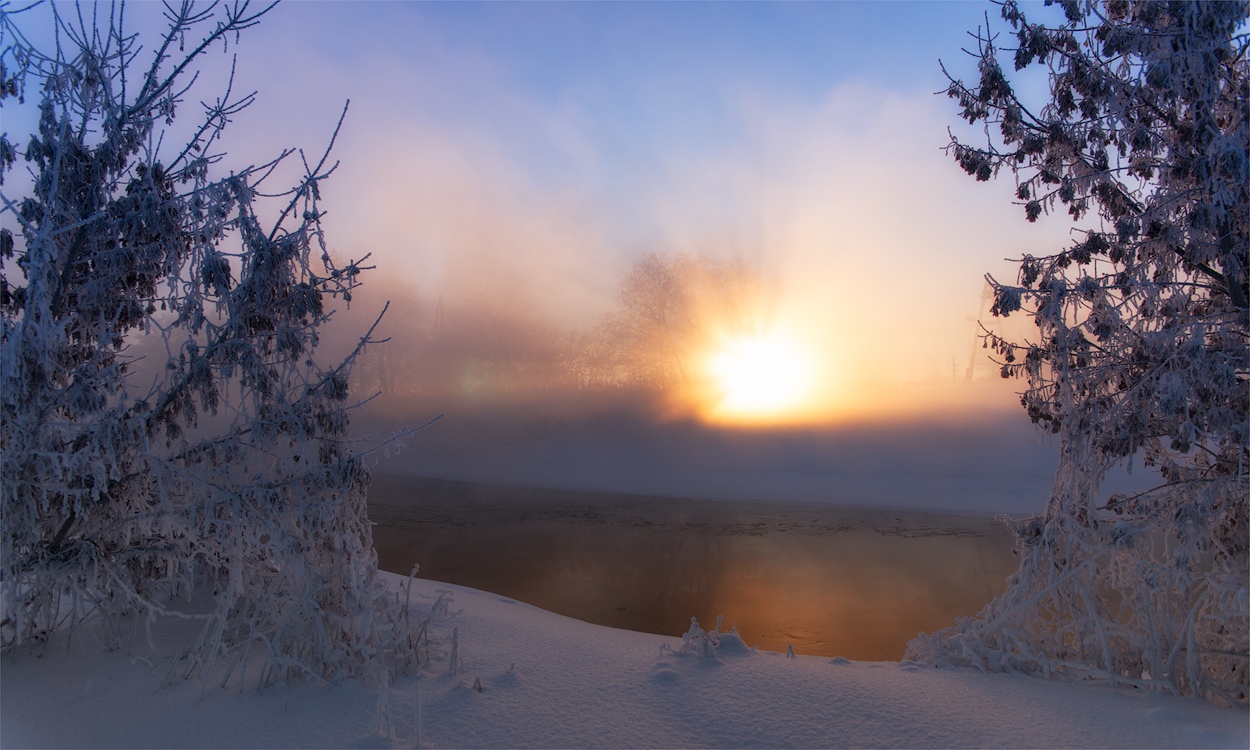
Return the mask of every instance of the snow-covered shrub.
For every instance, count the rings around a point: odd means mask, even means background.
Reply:
[[[998,37],[979,33],[979,82],[971,85],[952,79],[948,91],[970,123],[985,123],[988,143],[980,148],[954,140],[949,151],[968,173],[985,181],[1005,167],[1013,173],[1028,222],[1061,207],[1078,222],[1073,245],[1049,257],[1023,257],[1015,285],[995,282],[995,316],[1024,311],[1037,325],[1036,341],[1010,341],[987,334],[1005,376],[1024,376],[1029,384],[1021,399],[1033,421],[1059,436],[1061,462],[1044,515],[1019,521],[1015,529],[1021,565],[1005,593],[976,616],[911,642],[906,658],[1097,680],[1196,695],[1216,702],[1246,705],[1250,689],[1250,231],[1250,85],[1245,2],[1161,2],[1072,0],[1062,3],[1063,20],[1050,26],[1028,22],[1015,2],[1002,3],[1002,16],[1014,31],[1016,49],[998,47]],[[1100,487],[1108,469],[1136,458],[1158,477],[1158,487],[1132,496],[1104,496]],[[1003,71],[999,50],[1013,52],[1016,70],[1040,63],[1049,71],[1049,102],[1023,102]]]
[[[0,192],[4,222],[0,235],[0,602],[9,647],[23,645],[92,614],[106,629],[118,614],[177,615],[204,621],[198,639],[185,653],[188,672],[244,667],[261,655],[261,683],[300,673],[325,679],[405,668],[417,659],[417,645],[378,576],[365,503],[369,474],[348,439],[348,375],[368,335],[345,360],[326,367],[317,357],[318,331],[335,299],[348,301],[363,266],[335,263],[322,235],[319,185],[334,169],[329,150],[317,161],[289,149],[267,164],[225,172],[219,145],[223,130],[253,99],[226,90],[188,131],[174,128],[201,59],[211,49],[225,48],[262,17],[245,3],[166,5],[167,32],[148,50],[125,28],[125,6],[0,8],[0,95],[8,114],[32,103],[38,109],[37,128],[24,145],[0,139]],[[55,50],[40,51],[22,35],[20,15],[50,14],[57,30]],[[212,611],[186,614],[174,600],[205,586],[213,592]],[[270,184],[292,166],[300,171],[289,191]],[[30,179],[12,173],[20,159]]]
[[[720,631],[724,616],[718,615],[714,628],[710,632],[701,628],[696,617],[691,617],[691,625],[688,631],[682,635],[682,646],[672,653],[683,656],[692,656],[700,659],[713,658],[719,655],[740,655],[754,651],[746,645],[735,626],[726,631]]]

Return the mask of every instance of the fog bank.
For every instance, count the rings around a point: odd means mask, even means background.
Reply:
[[[1022,514],[1042,511],[1056,466],[1057,448],[1038,436],[1021,413],[950,414],[890,422],[852,422],[841,425],[732,429],[663,416],[642,394],[624,394],[599,398],[573,394],[522,401],[476,401],[410,402],[405,409],[371,409],[356,417],[357,432],[387,435],[401,424],[413,426],[442,412],[446,416],[409,439],[403,451],[375,455],[375,468],[386,473],[493,482],[503,484],[689,497],[888,507],[905,507]]]

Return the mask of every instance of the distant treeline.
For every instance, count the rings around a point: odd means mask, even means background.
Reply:
[[[650,254],[637,261],[621,280],[614,308],[588,329],[567,329],[504,300],[481,298],[423,297],[414,287],[383,279],[370,279],[365,300],[390,300],[391,306],[378,328],[379,336],[390,340],[368,348],[353,373],[353,391],[360,395],[376,392],[395,397],[521,393],[530,391],[618,389],[659,391],[688,384],[701,377],[700,358],[720,335],[748,333],[770,301],[770,290],[758,273],[739,261],[722,261],[703,256]],[[354,304],[339,330],[364,328],[381,305]]]

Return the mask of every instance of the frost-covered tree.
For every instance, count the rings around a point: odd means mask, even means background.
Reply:
[[[1058,436],[1061,462],[1045,514],[1018,522],[1016,532],[1021,565],[1005,593],[978,615],[911,643],[908,658],[1098,680],[1191,695],[1246,706],[1250,668],[1250,521],[1250,256],[1250,85],[1245,2],[1070,1],[1051,25],[1032,23],[1014,1],[1000,4],[1011,34],[977,33],[978,80],[971,84],[952,78],[947,93],[960,104],[964,120],[985,126],[985,142],[952,141],[948,152],[978,181],[1010,171],[1027,221],[1064,210],[1076,221],[1072,245],[1046,257],[1023,257],[1016,283],[993,283],[995,315],[1028,314],[1037,327],[1031,342],[985,337],[1007,375],[1027,379],[1022,402],[1032,420]],[[1109,469],[1136,460],[1158,475],[1157,487],[1131,496],[1105,495],[1100,486]],[[1042,66],[1048,73],[1049,97],[1039,108],[1011,84],[1003,65]]]
[[[148,49],[127,31],[125,6],[51,4],[28,11],[0,5],[0,80],[6,117],[37,107],[36,131],[22,142],[4,135],[0,261],[0,595],[6,648],[32,643],[91,618],[114,643],[121,616],[138,614],[140,623],[168,615],[203,621],[198,640],[182,653],[177,672],[240,676],[241,683],[301,674],[330,680],[406,667],[416,655],[378,577],[365,503],[368,474],[348,438],[348,373],[367,336],[346,360],[327,367],[314,354],[333,300],[349,300],[362,268],[359,262],[335,265],[323,239],[318,187],[334,170],[327,151],[318,161],[288,149],[269,163],[226,171],[220,146],[224,129],[254,98],[230,90],[193,113],[193,127],[181,126],[198,65],[208,53],[229,48],[268,11],[243,3],[199,5],[165,5],[167,31]],[[54,24],[55,42],[44,51],[23,36],[22,20],[37,13]],[[212,595],[208,610],[187,608],[193,594]],[[270,186],[286,169],[294,188]]]

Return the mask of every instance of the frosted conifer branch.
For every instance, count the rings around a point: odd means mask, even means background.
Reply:
[[[122,616],[189,617],[173,603],[173,594],[209,593],[214,604],[195,643],[181,654],[178,672],[224,683],[237,673],[245,687],[250,654],[261,653],[257,685],[296,674],[332,682],[350,675],[377,676],[418,666],[430,643],[416,637],[379,580],[365,503],[369,475],[349,436],[349,375],[373,331],[342,361],[328,366],[317,358],[318,328],[330,319],[326,297],[349,297],[366,268],[360,260],[339,269],[325,250],[317,183],[331,175],[330,150],[283,195],[287,202],[276,223],[263,231],[257,214],[265,195],[258,189],[293,152],[222,177],[214,173],[222,155],[206,152],[254,96],[233,97],[233,79],[168,163],[163,138],[196,80],[195,71],[207,52],[256,24],[272,5],[255,12],[248,3],[166,4],[168,26],[148,68],[138,67],[138,39],[124,30],[125,8],[77,7],[71,19],[52,6],[58,45],[50,54],[34,49],[16,27],[16,12],[0,7],[4,97],[39,87],[40,124],[23,155],[33,178],[27,195],[3,195],[3,215],[15,218],[20,237],[4,229],[0,253],[0,504],[5,523],[0,545],[0,613],[13,636],[6,648],[40,643],[65,622],[61,604],[72,603],[74,628],[90,601],[94,621],[111,634]],[[5,140],[0,175],[16,163]]]
[[[987,331],[984,337],[1006,376],[1027,379],[1022,402],[1033,421],[1060,437],[1060,465],[1045,514],[1015,523],[1021,566],[1005,593],[976,617],[911,643],[908,658],[1069,676],[1193,695],[1246,706],[1250,690],[1250,226],[1250,76],[1246,61],[1246,2],[1065,2],[1065,23],[1049,26],[1027,22],[1017,2],[999,4],[1017,44],[1008,49],[986,28],[976,33],[978,81],[970,85],[951,76],[947,91],[969,123],[985,125],[984,146],[952,140],[947,152],[977,181],[1010,170],[1028,222],[1063,208],[1080,226],[1072,246],[1045,257],[1022,257],[1015,284],[988,279],[995,292],[993,315],[1027,314],[1038,327],[1034,341],[1011,341]],[[1137,460],[1161,476],[1158,487],[1131,497],[1102,498],[1101,483],[1110,468]],[[1002,68],[1009,52],[1016,70],[1039,63],[1050,71],[1050,99],[1032,110],[1017,95]]]

